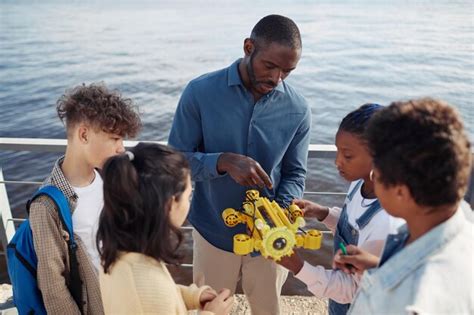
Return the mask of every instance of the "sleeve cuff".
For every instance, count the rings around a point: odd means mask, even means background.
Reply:
[[[327,216],[324,220],[320,221],[325,225],[332,231],[334,232],[336,228],[341,212],[341,208],[335,207],[328,207],[329,211]]]
[[[207,289],[211,289],[211,287],[206,285],[205,285],[198,288],[197,293],[194,298],[194,305],[193,309],[201,309],[200,297],[203,292]]]
[[[215,177],[221,177],[226,175],[228,173],[220,174],[219,173],[217,169],[217,162],[222,152],[218,152],[220,153],[207,153],[206,156],[204,163],[205,167],[208,169],[210,174]]]
[[[189,310],[201,309],[200,301],[200,297],[203,291],[211,287],[207,286],[197,287],[194,283],[188,286],[180,285],[177,286],[179,287],[184,301],[186,306]]]
[[[328,279],[326,275],[326,270],[321,266],[314,266],[306,262],[305,262],[301,270],[295,277],[296,278],[301,281],[306,285],[308,289],[314,296],[321,297],[328,297],[324,295],[324,293],[328,284]]]
[[[303,267],[301,269],[295,276],[294,274],[295,278],[296,278],[304,282],[305,284],[307,281],[307,279],[314,276],[314,271],[312,267],[308,262],[304,261]]]

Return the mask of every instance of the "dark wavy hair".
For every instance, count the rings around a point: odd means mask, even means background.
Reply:
[[[88,85],[83,84],[68,91],[57,100],[57,114],[68,130],[79,123],[83,122],[105,132],[131,138],[135,137],[141,129],[142,124],[138,113],[138,109],[129,98],[124,98],[117,90],[110,90],[102,83],[95,83]]]
[[[169,212],[173,195],[179,200],[186,188],[187,177],[190,173],[188,162],[182,154],[166,146],[152,143],[140,143],[130,151],[134,156],[132,161],[127,154],[118,155],[107,159],[103,169],[104,193],[104,207],[100,216],[96,242],[100,255],[102,264],[106,273],[114,262],[118,259],[118,251],[141,253],[156,259],[172,264],[178,263],[182,257],[176,252],[182,240],[181,231],[169,222]]]
[[[461,120],[457,111],[445,102],[429,98],[424,98],[402,102],[395,102],[375,115],[371,120],[367,129],[367,136],[374,165],[380,172],[380,181],[387,186],[391,186],[399,184],[406,185],[417,204],[434,207],[455,204],[463,197],[467,189],[471,167],[471,157],[470,144]]]

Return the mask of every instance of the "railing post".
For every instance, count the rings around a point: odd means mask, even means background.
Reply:
[[[470,183],[464,199],[468,202],[473,210],[474,210],[474,166],[473,164],[471,171],[470,179]]]
[[[6,185],[2,182],[4,181],[2,169],[0,165],[0,219],[2,224],[0,224],[0,240],[3,247],[3,251],[6,252],[7,245],[13,236],[15,232],[15,228],[14,223],[12,219],[12,216],[8,197],[6,189]]]

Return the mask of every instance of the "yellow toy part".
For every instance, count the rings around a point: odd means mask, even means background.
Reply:
[[[294,247],[301,247],[314,250],[320,248],[322,240],[322,233],[317,230],[311,230],[301,233],[298,232],[305,224],[302,210],[296,205],[290,205],[288,209],[283,209],[274,201],[270,202],[267,197],[260,197],[258,190],[248,190],[241,212],[229,207],[222,212],[222,217],[225,224],[229,227],[234,227],[238,224],[246,224],[248,229],[248,234],[235,234],[233,240],[233,250],[236,255],[246,255],[254,251],[258,251],[265,257],[270,257],[278,262],[284,256],[292,256]]]

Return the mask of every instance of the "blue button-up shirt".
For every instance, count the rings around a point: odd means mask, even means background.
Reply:
[[[377,269],[370,269],[364,275],[359,285],[359,291],[356,296],[349,313],[356,314],[474,314],[474,275],[473,271],[474,259],[472,243],[474,239],[473,226],[466,218],[461,208],[451,218],[435,227],[412,243],[404,246],[410,234],[406,225],[401,227],[398,234],[388,236],[380,265]]]
[[[301,197],[304,190],[308,149],[310,137],[311,112],[306,100],[285,82],[281,82],[273,91],[262,97],[255,103],[252,94],[245,88],[239,74],[238,67],[240,60],[236,60],[230,67],[198,77],[190,82],[185,89],[178,104],[169,139],[169,144],[184,153],[190,162],[195,189],[188,219],[201,235],[209,242],[220,249],[232,251],[233,235],[237,233],[245,233],[245,226],[241,224],[233,228],[225,227],[221,214],[226,208],[240,209],[245,198],[245,191],[250,188],[239,185],[227,174],[220,175],[217,171],[217,161],[221,153],[230,152],[248,156],[257,161],[272,179],[273,189],[261,192],[285,206],[295,198]]]

